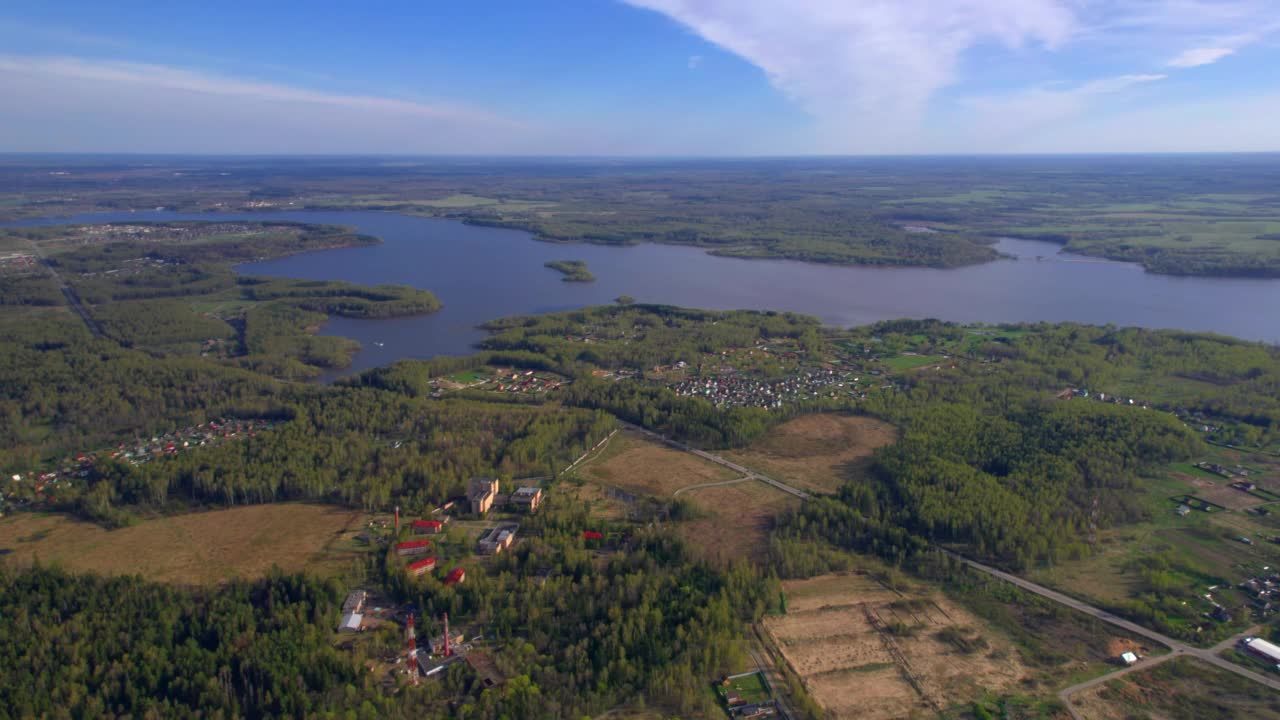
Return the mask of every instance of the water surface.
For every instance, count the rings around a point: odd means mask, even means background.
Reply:
[[[296,278],[410,285],[434,291],[445,308],[430,316],[375,320],[331,319],[321,333],[356,338],[363,346],[348,373],[385,364],[401,358],[470,353],[485,334],[475,327],[486,320],[514,314],[544,313],[612,302],[619,295],[631,295],[638,301],[714,309],[774,309],[809,313],[832,325],[847,326],[905,317],[984,323],[1059,321],[1208,331],[1268,342],[1280,342],[1280,280],[1179,277],[1148,274],[1138,265],[1059,254],[1056,244],[1004,238],[996,247],[1017,258],[957,269],[850,267],[777,260],[747,260],[712,256],[697,248],[653,244],[619,247],[538,242],[522,231],[469,226],[458,222],[373,212],[337,211],[295,211],[209,215],[156,212],[91,214],[16,223],[25,225],[126,221],[221,220],[292,221],[349,225],[385,241],[382,245],[321,251],[239,266],[240,273]],[[597,279],[594,283],[563,282],[559,273],[543,267],[543,262],[560,259],[583,259]]]

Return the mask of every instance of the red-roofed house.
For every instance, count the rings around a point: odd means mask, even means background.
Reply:
[[[396,545],[396,551],[399,556],[410,556],[424,554],[430,551],[431,544],[431,540],[418,540],[403,542]]]
[[[582,535],[583,535],[584,540],[593,540],[598,541],[603,539],[602,533],[598,531],[584,531]]]
[[[411,575],[415,577],[434,570],[437,560],[433,557],[430,557],[414,562],[408,565],[408,570]]]
[[[444,522],[435,520],[416,520],[411,525],[412,529],[415,534],[437,534],[443,532]]]
[[[465,569],[458,567],[449,572],[443,581],[445,585],[451,585],[458,584],[464,581],[465,577]]]

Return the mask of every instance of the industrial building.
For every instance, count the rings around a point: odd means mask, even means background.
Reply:
[[[412,531],[416,534],[438,534],[443,532],[445,521],[435,520],[416,520],[411,525]]]
[[[471,479],[469,484],[467,498],[470,505],[470,511],[474,514],[484,514],[491,508],[499,490],[498,480],[493,478],[477,477]]]
[[[523,510],[526,512],[535,512],[542,499],[542,489],[535,487],[520,487],[510,496],[510,503],[515,507]]]
[[[497,554],[510,547],[513,543],[518,525],[512,524],[503,524],[490,529],[481,537],[477,544],[477,553],[482,554]]]
[[[1240,647],[1246,651],[1255,655],[1275,665],[1278,671],[1280,668],[1280,647],[1264,639],[1255,637],[1248,637],[1240,641]]]
[[[363,614],[353,612],[345,614],[339,627],[339,632],[357,632],[361,630],[363,625]]]
[[[402,542],[396,545],[396,551],[398,555],[402,557],[420,555],[429,552],[432,544],[430,540],[418,540]]]
[[[349,593],[344,602],[342,609],[343,614],[359,613],[363,610],[367,597],[367,592],[362,589],[356,589]]]
[[[436,560],[433,556],[408,564],[407,569],[410,575],[416,577],[431,571],[436,567]]]

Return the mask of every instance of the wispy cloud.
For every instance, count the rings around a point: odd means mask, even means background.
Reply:
[[[115,61],[95,61],[66,57],[20,57],[0,55],[0,73],[9,73],[81,80],[162,90],[180,91],[232,98],[248,98],[274,102],[339,107],[432,118],[458,118],[504,124],[509,121],[486,112],[443,104],[430,104],[383,97],[322,92],[285,85],[241,79],[158,65]]]
[[[531,129],[521,123],[485,110],[449,103],[426,102],[373,95],[339,93],[152,64],[77,58],[0,55],[0,95],[7,99],[0,107],[0,150],[78,150],[246,152],[497,152],[514,150],[529,140]]]
[[[1204,48],[1195,48],[1184,51],[1169,61],[1168,66],[1178,68],[1189,68],[1212,64],[1235,53],[1237,49],[1226,47],[1206,47]]]
[[[693,55],[688,58],[687,67],[691,70],[695,70],[699,68],[703,61],[703,56],[699,55]]]
[[[1107,98],[1139,86],[1164,80],[1168,76],[1161,74],[1134,74],[1097,79],[1073,86],[1042,86],[1005,94],[968,97],[958,102],[964,114],[955,130],[963,133],[971,149],[985,151],[1011,151],[1032,136],[1043,138],[1057,132],[1063,123],[1084,116]]]

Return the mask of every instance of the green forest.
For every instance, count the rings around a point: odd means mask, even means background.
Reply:
[[[346,362],[350,342],[311,333],[327,316],[374,317],[433,311],[439,303],[424,290],[238,276],[230,265],[246,258],[368,241],[331,227],[191,225],[150,226],[151,240],[123,227],[5,231],[46,251],[50,264],[0,285],[0,471],[28,479],[72,469],[55,493],[24,482],[6,484],[5,512],[60,511],[111,527],[198,509],[299,499],[418,515],[463,492],[471,476],[553,478],[626,420],[707,450],[741,448],[788,419],[819,411],[878,417],[896,427],[901,439],[876,451],[865,474],[778,517],[761,562],[708,563],[656,522],[601,521],[548,480],[548,505],[521,527],[527,539],[448,588],[430,576],[411,580],[393,554],[371,553],[360,576],[430,617],[442,612],[487,629],[506,684],[486,689],[462,666],[419,688],[384,689],[362,668],[367,656],[335,647],[332,633],[344,589],[331,579],[280,574],[214,589],[174,587],[133,579],[68,574],[55,567],[0,568],[0,658],[15,671],[0,676],[0,717],[411,717],[514,718],[593,717],[619,706],[649,703],[679,717],[715,709],[706,681],[745,665],[748,627],[782,603],[779,579],[847,568],[852,551],[944,582],[958,572],[936,552],[941,547],[1019,571],[1090,555],[1089,527],[1111,528],[1149,519],[1137,492],[1153,471],[1199,456],[1209,440],[1265,451],[1280,441],[1280,350],[1212,335],[1060,324],[989,327],[905,320],[843,330],[791,313],[708,311],[635,303],[492,321],[480,351],[469,357],[400,362],[326,385],[301,381]],[[779,407],[723,406],[687,389],[689,379],[782,382],[824,372],[840,380]],[[542,395],[509,395],[478,386],[446,391],[442,378],[497,369],[551,372],[564,381]],[[190,428],[227,420],[257,423],[240,438],[180,449],[165,445]],[[52,272],[70,284],[103,334],[70,311]],[[617,550],[601,556],[583,543],[583,530],[606,530]],[[691,515],[692,507],[676,500],[650,514],[655,521]]]

